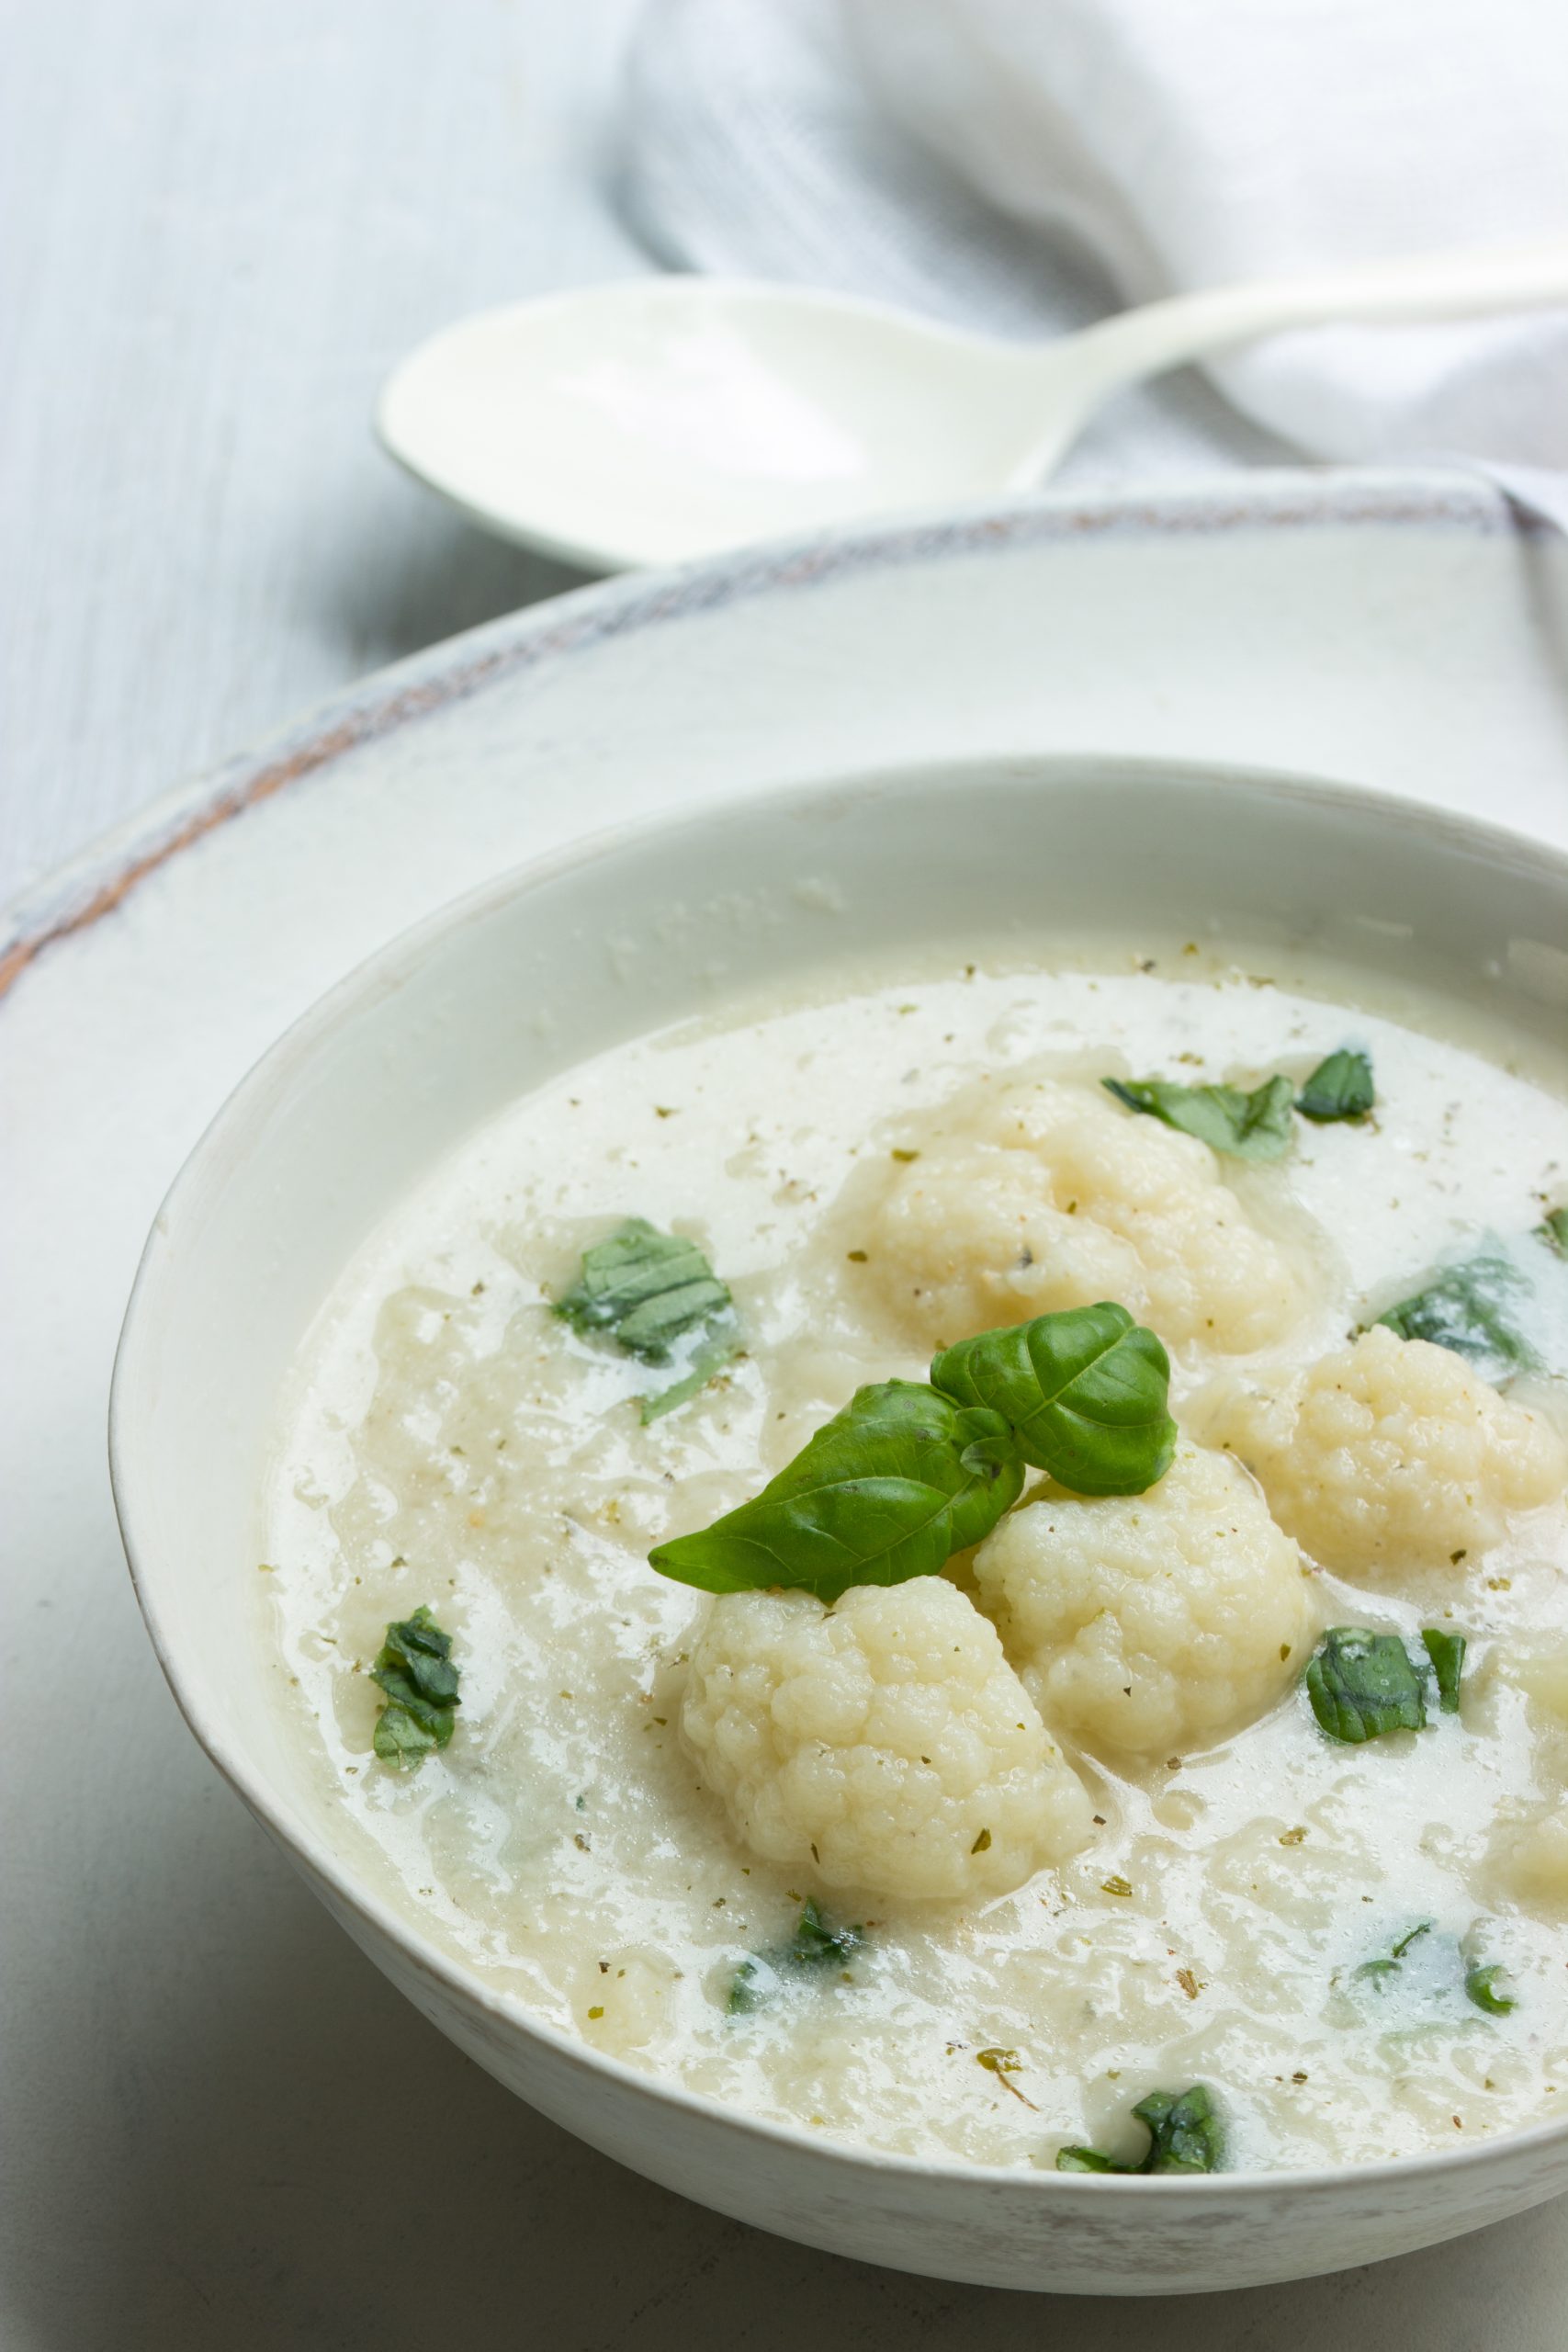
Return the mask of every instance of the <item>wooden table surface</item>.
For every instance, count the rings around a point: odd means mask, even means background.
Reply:
[[[573,575],[472,532],[397,472],[370,440],[375,390],[395,358],[434,328],[480,305],[649,266],[616,220],[603,187],[626,0],[0,0],[0,300],[6,353],[0,447],[0,901],[10,897],[158,794],[249,742],[343,682],[483,618],[571,583]]]

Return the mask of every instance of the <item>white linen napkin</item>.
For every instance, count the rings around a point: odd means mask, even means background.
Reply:
[[[663,258],[687,267],[820,283],[901,301],[1000,333],[1050,336],[1126,304],[1202,285],[1568,229],[1568,10],[1556,0],[648,0],[630,51],[623,187],[633,222]],[[1513,467],[1568,468],[1568,310],[1517,319],[1410,328],[1336,328],[1283,335],[1212,364],[1224,403],[1188,375],[1117,401],[1068,463],[1073,477],[1157,473],[1307,453],[1347,461],[1449,452]]]

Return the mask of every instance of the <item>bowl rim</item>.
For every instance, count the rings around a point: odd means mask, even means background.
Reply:
[[[555,2025],[434,1944],[417,1919],[367,1886],[314,1823],[275,1801],[268,1782],[182,1682],[178,1618],[159,1595],[154,1545],[138,1536],[137,1360],[164,1285],[180,1280],[176,1239],[186,1198],[199,1192],[209,1157],[364,1001],[392,993],[436,944],[513,901],[615,854],[716,825],[736,825],[987,771],[1030,781],[1091,778],[1099,786],[1153,782],[1225,786],[1287,807],[1317,808],[1420,832],[1429,843],[1467,850],[1493,864],[1553,876],[1568,890],[1568,852],[1521,831],[1369,786],[1251,763],[1087,751],[1018,751],[874,766],[620,820],[523,861],[438,906],[348,970],[284,1029],[228,1092],[179,1167],[156,1210],[140,1256],[114,1356],[107,1415],[108,1467],[115,1513],[136,1600],[161,1670],[186,1725],[207,1757],[283,1850],[401,1959],[466,2005],[541,2043],[571,2065],[747,2140],[758,2139],[850,2170],[1053,2199],[1260,2197],[1283,2192],[1323,2195],[1351,2184],[1445,2177],[1568,2139],[1568,2099],[1562,2118],[1405,2156],[1246,2172],[1110,2177],[913,2155],[850,2143],[729,2106],[716,2097],[637,2067]]]

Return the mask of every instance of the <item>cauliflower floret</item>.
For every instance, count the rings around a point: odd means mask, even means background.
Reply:
[[[1562,1491],[1568,1467],[1563,1441],[1544,1418],[1502,1396],[1451,1351],[1375,1325],[1347,1348],[1325,1357],[1275,1390],[1223,1389],[1203,1414],[1204,1435],[1235,1452],[1260,1479],[1274,1516],[1322,1565],[1348,1576],[1390,1577],[1472,1560],[1503,1536],[1510,1514],[1544,1503]]]
[[[893,1588],[852,1588],[830,1611],[804,1591],[752,1592],[720,1596],[694,1650],[681,1722],[685,1742],[739,1835],[760,1856],[834,1887],[854,1887],[886,1898],[976,1900],[1011,1892],[1043,1866],[1077,1849],[1089,1834],[1090,1800],[1046,1733],[989,1623],[951,1583],[925,1576]]]
[[[975,1555],[979,1597],[1047,1722],[1097,1747],[1155,1758],[1217,1740],[1259,1716],[1301,1669],[1315,1614],[1298,1548],[1274,1525],[1256,1484],[1227,1456],[1182,1442],[1167,1476],[1143,1496],[1089,1499],[1053,1490],[1004,1519]]]
[[[1121,1111],[1104,1092],[1045,1079],[970,1092],[949,1110],[949,1125],[896,1173],[874,1216],[867,1257],[890,1303],[933,1346],[1047,1312],[1114,1298],[1176,1348],[1193,1342],[1224,1353],[1249,1352],[1279,1338],[1303,1312],[1302,1286],[1286,1252],[1252,1225],[1235,1195],[1220,1179],[1211,1148],[1149,1117]]]

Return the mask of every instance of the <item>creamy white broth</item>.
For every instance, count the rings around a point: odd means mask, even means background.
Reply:
[[[648,1548],[744,1500],[865,1380],[923,1376],[929,1352],[891,1314],[874,1269],[851,1260],[888,1165],[963,1089],[1027,1071],[1205,1079],[1307,1068],[1347,1040],[1371,1051],[1379,1109],[1367,1127],[1298,1125],[1294,1153],[1276,1167],[1221,1166],[1251,1217],[1304,1268],[1314,1306],[1265,1360],[1306,1364],[1453,1251],[1489,1233],[1517,1238],[1562,1192],[1568,1137],[1560,1072],[1508,1069],[1509,1041],[1440,1003],[1393,999],[1338,972],[1221,967],[1205,954],[1086,944],[1050,972],[962,967],[827,974],[794,998],[616,1047],[522,1102],[452,1159],[348,1268],[296,1368],[266,1502],[265,1633],[319,1797],[356,1864],[489,1982],[595,2046],[739,2108],[900,2153],[1048,2166],[1064,2140],[1141,2154],[1129,2108],[1151,2087],[1209,2082],[1224,2104],[1233,2165],[1253,2166],[1394,2155],[1547,2118],[1568,2095],[1568,1929],[1552,1901],[1516,1902],[1495,1859],[1499,1821],[1558,1804],[1562,1743],[1507,1664],[1517,1647],[1568,1643],[1568,1532],[1561,1506],[1527,1514],[1485,1558],[1396,1590],[1314,1575],[1314,1621],[1409,1631],[1450,1623],[1472,1638],[1462,1717],[1348,1748],[1326,1740],[1294,1687],[1262,1720],[1211,1749],[1114,1770],[1064,1742],[1102,1818],[1082,1854],[982,1907],[898,1905],[814,1886],[743,1847],[677,1733],[688,1654],[708,1602],[647,1566]],[[696,1402],[644,1429],[632,1402],[648,1368],[570,1333],[550,1311],[587,1245],[628,1215],[694,1233],[734,1293],[747,1354]],[[403,1777],[370,1753],[379,1694],[367,1675],[386,1625],[423,1600],[454,1636],[464,1702],[451,1746]],[[724,2002],[737,1962],[785,1939],[809,1894],[832,1919],[867,1927],[850,1974],[786,1979],[769,2004],[734,2018]],[[1466,2001],[1455,1944],[1509,1971],[1518,2007],[1490,2018]],[[1190,1417],[1222,1366],[1173,1350],[1175,1409]],[[1382,1994],[1353,1973],[1424,1919],[1434,1922]],[[1540,1250],[1548,1325],[1562,1293]],[[976,2059],[998,2047],[1018,2054],[1004,2078]]]

